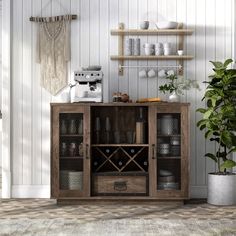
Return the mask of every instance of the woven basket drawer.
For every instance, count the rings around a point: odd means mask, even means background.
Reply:
[[[129,196],[136,195],[145,196],[148,194],[147,179],[147,175],[118,175],[120,176],[114,175],[95,175],[93,181],[94,185],[93,186],[93,195],[97,196],[101,195],[105,196],[126,195],[124,196],[131,195]]]

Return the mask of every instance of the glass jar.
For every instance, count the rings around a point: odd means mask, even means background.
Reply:
[[[66,134],[67,132],[67,127],[66,120],[62,120],[61,122],[60,131],[61,134]]]
[[[75,119],[71,119],[69,123],[68,132],[70,134],[76,134],[77,130],[76,129],[76,123]]]

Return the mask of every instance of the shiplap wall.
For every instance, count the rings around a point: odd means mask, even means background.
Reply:
[[[221,60],[232,57],[232,18],[233,0],[103,0],[58,0],[69,12],[79,15],[79,20],[71,22],[71,36],[72,58],[69,64],[69,79],[73,79],[71,74],[81,66],[101,64],[104,72],[104,102],[110,101],[112,92],[119,91],[128,93],[133,100],[142,97],[162,96],[158,91],[158,86],[164,82],[159,79],[138,79],[138,69],[125,69],[124,76],[118,76],[118,62],[109,60],[109,55],[118,54],[118,38],[110,35],[110,29],[117,28],[119,22],[124,22],[127,28],[137,28],[141,20],[148,20],[154,22],[166,19],[183,22],[186,27],[194,29],[195,33],[191,36],[186,37],[185,45],[185,53],[195,56],[194,60],[186,62],[184,75],[188,78],[199,80],[202,91],[188,91],[181,101],[191,102],[191,197],[202,197],[206,196],[207,173],[215,169],[215,165],[203,157],[205,152],[215,149],[213,145],[206,142],[202,134],[196,127],[196,123],[200,116],[195,113],[196,108],[204,105],[201,100],[205,87],[202,83],[211,71],[209,60]],[[50,172],[50,102],[56,100],[40,87],[40,66],[35,63],[36,25],[27,19],[32,15],[40,15],[47,16],[66,13],[55,0],[13,0],[12,75],[12,153],[13,197],[26,196],[49,196]],[[167,41],[176,44],[178,38],[174,36],[141,36],[142,43],[147,42]],[[176,65],[175,61],[162,61],[158,62],[152,61],[129,61],[126,65]],[[41,8],[49,2],[49,7]],[[150,27],[154,27],[153,22]]]

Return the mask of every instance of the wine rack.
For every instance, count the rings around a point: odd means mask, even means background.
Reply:
[[[140,146],[121,146],[123,145],[117,146],[99,146],[93,145],[92,150],[92,167],[93,173],[110,172],[114,172],[114,174],[126,172],[132,173],[137,172],[144,172],[142,173],[148,172],[148,147],[139,145]]]

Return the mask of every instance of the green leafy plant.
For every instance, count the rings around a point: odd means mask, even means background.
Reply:
[[[173,75],[169,75],[165,77],[169,82],[169,83],[159,86],[159,90],[165,94],[167,92],[171,93],[176,92],[176,94],[181,95],[182,95],[185,93],[182,91],[186,90],[190,90],[191,88],[195,88],[199,90],[200,90],[199,86],[196,80],[185,79],[181,76]]]
[[[206,108],[200,108],[196,110],[202,114],[203,118],[199,121],[198,121],[197,125],[201,130],[205,130],[205,138],[210,140],[216,142],[217,146],[216,153],[206,153],[205,156],[210,158],[217,163],[218,169],[218,173],[226,172],[226,170],[235,166],[236,166],[236,162],[230,160],[229,155],[234,152],[236,152],[236,69],[228,69],[229,64],[233,63],[232,59],[227,59],[224,63],[220,62],[211,62],[215,68],[213,68],[214,74],[209,76],[210,80],[204,82],[208,84],[202,101],[206,101]]]

